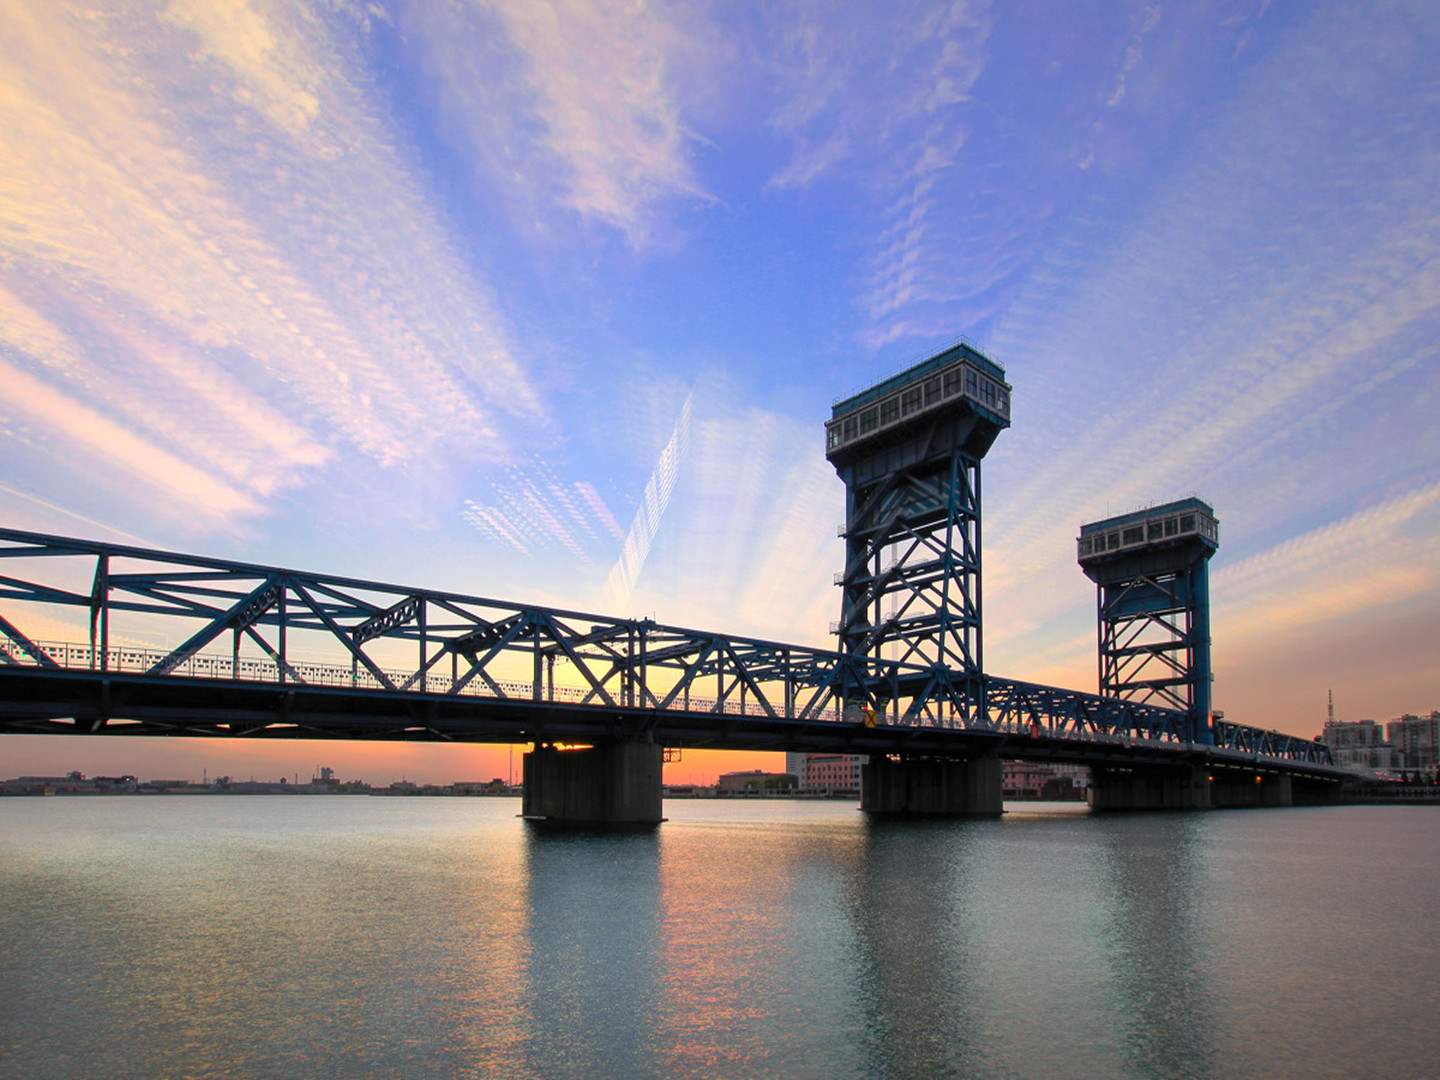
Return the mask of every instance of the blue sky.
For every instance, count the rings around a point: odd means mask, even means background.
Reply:
[[[1015,418],[985,462],[986,661],[995,673],[1094,689],[1094,594],[1073,561],[1079,522],[1196,492],[1214,504],[1223,526],[1213,570],[1216,704],[1238,721],[1314,735],[1332,686],[1342,719],[1440,708],[1440,11],[1428,3],[729,4],[435,0],[427,3],[14,0],[0,14],[0,519],[15,527],[114,539],[822,644],[836,612],[842,489],[822,453],[830,402],[965,334],[1007,367]],[[20,772],[78,759],[78,748],[20,739],[0,748]]]

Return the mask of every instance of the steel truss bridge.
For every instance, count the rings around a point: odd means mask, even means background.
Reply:
[[[1010,758],[1121,764],[1205,759],[1339,777],[1324,743],[1217,721],[1214,748],[1187,742],[1184,712],[997,677],[965,678],[947,668],[660,625],[651,619],[619,619],[430,590],[0,528],[0,733],[575,743],[641,739],[670,747],[888,754],[994,752]]]

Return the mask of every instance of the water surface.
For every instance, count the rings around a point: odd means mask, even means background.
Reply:
[[[0,800],[0,1076],[11,1077],[987,1077],[1420,1077],[1440,1074],[1433,1029],[1440,1012],[1440,959],[1431,925],[1440,883],[1440,807],[1307,808],[1108,817],[1029,811],[986,822],[870,823],[851,803],[667,801],[668,822],[651,836],[550,836],[526,829],[514,800],[337,797],[102,797]]]

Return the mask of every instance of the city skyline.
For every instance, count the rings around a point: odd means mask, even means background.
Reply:
[[[821,645],[837,613],[844,489],[823,457],[829,403],[964,335],[1006,367],[1015,417],[984,463],[985,659],[994,674],[1095,690],[1094,592],[1074,562],[1079,523],[1196,492],[1215,507],[1222,532],[1212,567],[1215,705],[1237,722],[1314,736],[1333,686],[1341,719],[1387,719],[1440,704],[1440,363],[1440,149],[1433,139],[1440,15],[1423,4],[1139,3],[1060,13],[1039,5],[909,4],[881,11],[602,3],[135,3],[98,13],[74,4],[16,2],[0,14],[0,379],[0,517],[9,527],[75,535]],[[319,758],[366,780],[505,775],[506,749],[11,739],[0,742],[0,772],[290,773]],[[686,756],[670,780],[772,762],[768,755]]]

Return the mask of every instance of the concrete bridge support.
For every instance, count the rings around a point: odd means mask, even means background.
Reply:
[[[1259,807],[1288,807],[1294,805],[1293,783],[1291,775],[1271,772],[1217,772],[1212,772],[1211,791],[1212,805],[1218,808]]]
[[[1298,776],[1292,778],[1292,787],[1293,805],[1300,806],[1328,805],[1337,804],[1344,801],[1345,785],[1336,779],[1325,779],[1313,777]]]
[[[999,817],[1003,811],[1001,766],[999,756],[982,756],[971,758],[902,757],[898,760],[874,756],[862,768],[861,809],[871,814],[894,816],[963,817]]]
[[[1100,811],[1118,811],[1208,809],[1212,806],[1209,774],[1204,766],[1184,764],[1175,766],[1097,767],[1093,769],[1089,798],[1091,808]]]
[[[620,743],[563,750],[545,744],[524,755],[522,817],[545,827],[592,829],[639,829],[656,827],[662,820],[662,779],[663,749],[658,744]]]

